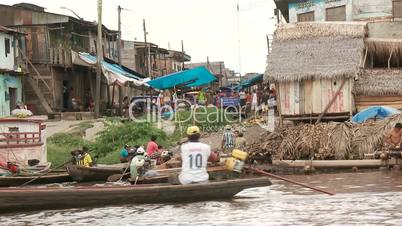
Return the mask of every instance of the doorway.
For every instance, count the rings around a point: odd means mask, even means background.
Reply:
[[[10,104],[10,111],[14,110],[15,108],[16,110],[17,104],[17,88],[9,88],[9,92]]]
[[[63,108],[64,110],[68,110],[70,106],[69,105],[70,96],[68,95],[70,95],[69,88],[69,81],[67,80],[63,80]]]

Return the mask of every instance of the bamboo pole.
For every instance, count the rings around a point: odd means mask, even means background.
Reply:
[[[391,61],[394,50],[394,47],[391,51],[390,55],[388,59],[388,69],[391,69]]]

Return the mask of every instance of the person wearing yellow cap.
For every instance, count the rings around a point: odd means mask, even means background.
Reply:
[[[209,176],[207,170],[207,161],[218,161],[219,157],[215,153],[211,152],[211,148],[210,145],[204,144],[199,141],[200,137],[200,131],[199,127],[195,126],[190,126],[187,130],[188,142],[180,146],[182,164],[182,168],[180,173],[178,177],[180,184],[200,183],[209,181]]]

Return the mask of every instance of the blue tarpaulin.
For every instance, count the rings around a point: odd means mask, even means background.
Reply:
[[[140,85],[144,85],[145,81],[137,76],[119,66],[119,65],[107,62],[103,59],[101,62],[102,67],[102,71],[105,76],[107,79],[109,84],[117,83],[121,85],[125,84],[127,82],[132,82],[137,85],[140,86]],[[82,61],[89,65],[96,65],[97,58],[94,56],[88,53],[79,53],[79,56]]]
[[[249,79],[243,81],[238,85],[233,88],[235,90],[239,90],[250,87],[258,83],[259,82],[263,81],[263,74],[258,74]]]
[[[352,119],[352,121],[358,123],[362,123],[369,119],[374,119],[372,118],[381,119],[391,116],[391,115],[400,113],[400,111],[391,107],[383,106],[373,106],[371,107],[370,107],[361,111],[355,115]]]
[[[199,67],[179,72],[171,74],[161,77],[155,79],[147,82],[150,86],[156,89],[163,90],[173,88],[177,86],[196,87],[202,86],[210,83],[216,80],[215,76],[208,70],[204,67]]]

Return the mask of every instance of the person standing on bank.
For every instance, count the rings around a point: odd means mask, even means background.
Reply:
[[[258,111],[259,110],[258,107],[258,97],[256,91],[257,90],[253,90],[252,95],[251,110],[255,112],[256,115]]]
[[[178,183],[182,184],[201,183],[209,181],[209,175],[207,171],[207,161],[215,162],[220,160],[217,154],[211,151],[211,147],[210,146],[199,141],[200,137],[200,128],[196,126],[192,126],[187,129],[188,142],[180,146],[182,165],[181,172],[178,177]]]

